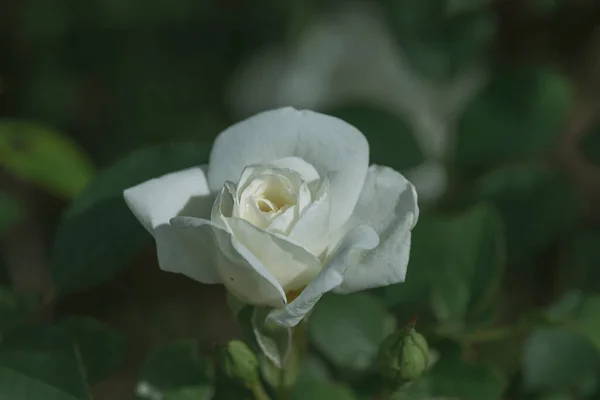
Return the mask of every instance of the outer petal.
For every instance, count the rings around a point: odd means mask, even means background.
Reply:
[[[378,247],[361,255],[359,262],[349,267],[345,274],[344,281],[336,290],[337,293],[348,293],[380,286],[384,286],[404,281],[410,252],[411,231],[418,219],[419,211],[417,203],[417,196],[414,186],[399,173],[388,167],[374,165],[369,168],[369,173],[357,206],[349,222],[350,227],[365,224],[371,226],[379,234],[380,242]]]
[[[175,216],[184,215],[204,218],[209,216],[213,201],[205,173],[207,166],[201,166],[188,169],[168,174],[142,183],[136,186],[126,189],[123,193],[125,201],[133,213],[143,226],[152,234],[157,226],[168,224],[169,220]]]
[[[234,240],[229,233],[208,221],[190,217],[177,217],[171,220],[171,224],[174,228],[193,236],[203,235],[206,231],[210,232],[213,247],[217,246],[221,251],[215,252],[214,263],[222,282],[235,297],[245,303],[260,306],[281,307],[285,305],[285,293],[273,274],[261,264],[253,254],[245,246]]]
[[[220,283],[221,280],[215,268],[214,258],[216,254],[210,231],[203,229],[192,235],[169,226],[169,219],[179,215],[188,215],[201,217],[209,215],[213,199],[209,191],[205,175],[202,168],[197,167],[169,174],[158,178],[147,181],[124,191],[124,197],[127,204],[133,213],[145,228],[154,236],[157,247],[157,254],[160,267],[165,271],[182,273],[198,281],[205,283]]]
[[[179,273],[183,274],[197,281],[208,284],[222,283],[222,279],[217,270],[217,257],[218,253],[215,249],[215,243],[213,237],[213,233],[210,225],[200,226],[195,230],[184,230],[178,227],[165,224],[156,228],[154,235],[156,241],[158,262],[161,269],[168,272]]]
[[[313,165],[320,176],[324,176],[327,172],[337,172],[336,176],[331,183],[331,199],[335,207],[332,211],[332,225],[338,227],[348,219],[358,199],[368,168],[368,144],[365,138],[356,128],[337,118],[309,111],[299,111],[292,108],[283,108],[262,113],[234,125],[221,133],[215,142],[210,157],[208,178],[211,189],[218,190],[226,180],[236,181],[246,166],[259,163],[266,163],[287,157],[298,157]]]
[[[272,273],[286,292],[303,288],[321,271],[321,262],[304,248],[291,242],[286,238],[260,229],[244,220],[236,218],[232,218],[227,220],[234,238],[233,245],[237,248],[241,245],[250,251],[253,257],[245,259],[252,265],[258,262]],[[246,256],[242,250],[241,255]]]
[[[323,295],[342,284],[344,278],[344,274],[349,265],[354,264],[362,251],[371,249],[377,246],[378,242],[377,234],[369,226],[358,226],[348,233],[337,248],[325,269],[308,285],[296,299],[282,309],[273,311],[269,315],[267,320],[284,327],[292,327],[298,324],[301,320],[314,306]]]

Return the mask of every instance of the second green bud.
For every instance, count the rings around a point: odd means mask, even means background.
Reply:
[[[383,341],[380,347],[380,351],[379,360],[382,373],[388,378],[399,384],[407,383],[416,379],[425,371],[429,363],[429,350],[427,342],[424,337],[415,330],[415,321],[411,321],[405,328],[390,335]]]

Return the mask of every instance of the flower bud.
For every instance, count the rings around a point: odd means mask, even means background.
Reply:
[[[380,347],[380,366],[383,374],[390,379],[398,383],[407,383],[416,379],[424,372],[428,365],[429,355],[428,345],[424,337],[415,330],[415,322],[413,319],[405,328],[390,335],[383,341]]]
[[[258,371],[259,365],[258,359],[254,353],[244,342],[237,340],[232,340],[225,346],[222,365],[225,372],[229,377],[242,380],[246,384],[251,384],[259,379]]]

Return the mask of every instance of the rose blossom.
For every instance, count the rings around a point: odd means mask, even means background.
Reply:
[[[413,186],[399,173],[387,167],[369,164],[369,148],[365,137],[354,127],[337,118],[309,111],[283,108],[258,114],[227,129],[218,136],[212,149],[208,165],[172,173],[140,184],[124,191],[125,200],[136,217],[155,238],[160,268],[166,271],[181,273],[204,284],[221,283],[239,300],[252,305],[273,307],[268,319],[282,326],[295,326],[326,292],[347,293],[404,282],[410,249],[411,231],[418,219],[417,195]]]

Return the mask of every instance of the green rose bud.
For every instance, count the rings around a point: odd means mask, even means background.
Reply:
[[[428,365],[429,357],[429,350],[428,345],[424,337],[415,330],[416,319],[408,323],[404,329],[396,332],[387,337],[382,343],[380,347],[380,366],[383,374],[390,379],[398,383],[407,383],[416,379],[424,372]]]
[[[226,346],[223,352],[223,360],[222,364],[225,372],[229,377],[242,380],[246,385],[250,385],[259,379],[258,371],[259,365],[258,359],[254,353],[244,342],[237,340],[231,340]]]

